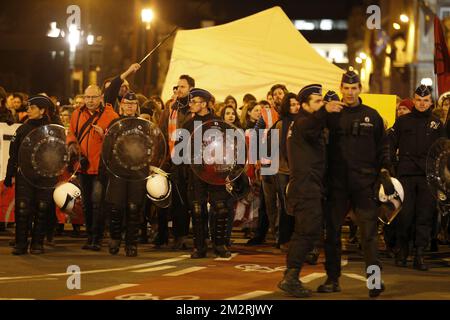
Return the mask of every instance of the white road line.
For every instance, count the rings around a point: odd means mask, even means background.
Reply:
[[[45,281],[58,280],[58,278],[38,278],[34,279],[20,279],[14,280],[4,281],[0,282],[3,284],[8,283],[14,283],[28,281]]]
[[[246,300],[263,296],[269,294],[273,293],[273,291],[253,291],[248,293],[247,293],[232,297],[230,297],[223,300]]]
[[[174,258],[167,259],[156,261],[138,265],[130,266],[131,267],[122,268],[122,270],[139,269],[141,268],[154,266],[166,264],[183,260],[190,258],[190,255],[184,255]]]
[[[363,276],[353,273],[343,273],[343,275],[348,277],[351,278],[365,282],[367,282],[367,279]]]
[[[143,268],[148,267],[160,265],[183,260],[190,258],[190,255],[182,255],[177,257],[163,260],[155,261],[147,263],[136,265],[131,266],[114,268],[83,271],[81,271],[80,274],[90,274],[110,272],[119,271],[124,271]],[[65,273],[56,273],[39,275],[27,276],[2,277],[0,277],[0,282],[4,280],[30,279],[31,279],[59,276],[68,276],[68,274],[64,272]]]
[[[0,298],[0,300],[35,300],[37,299],[31,298]]]
[[[177,271],[165,274],[162,276],[178,276],[194,272],[199,271],[207,268],[205,267],[190,267],[188,268],[187,268]]]
[[[342,257],[341,260],[341,267],[348,265],[348,258],[346,257]]]
[[[220,258],[215,258],[214,261],[230,261],[230,260],[238,255],[238,253],[233,253],[232,252],[231,257],[227,258],[223,258],[219,257]]]
[[[132,271],[130,272],[137,273],[152,272],[164,270],[175,268],[177,267],[175,266],[158,266],[160,267],[155,267],[151,268],[143,269]]]
[[[85,292],[78,295],[85,296],[93,296],[105,293],[119,290],[136,286],[139,286],[136,284],[122,284],[118,285],[105,288],[92,291]]]
[[[301,282],[304,283],[308,283],[316,279],[324,277],[327,274],[323,273],[312,273],[308,275],[300,278]]]

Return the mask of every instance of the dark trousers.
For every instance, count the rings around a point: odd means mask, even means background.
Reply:
[[[294,210],[295,226],[292,236],[287,257],[287,268],[296,268],[301,269],[307,255],[319,241],[321,237],[323,229],[323,221],[322,198],[306,198],[298,201],[298,203],[294,205]]]
[[[325,250],[326,261],[325,266],[328,277],[335,281],[341,276],[341,253],[342,249],[341,238],[341,229],[346,215],[350,207],[354,209],[358,226],[361,232],[361,243],[364,254],[364,259],[366,266],[377,265],[381,267],[378,257],[377,240],[377,232],[378,206],[374,198],[374,180],[372,183],[354,179],[355,182],[335,178],[330,186],[330,193],[325,216],[326,227]],[[362,177],[359,179],[366,179]]]
[[[102,209],[103,191],[103,186],[97,175],[80,174],[79,176],[82,192],[82,202],[85,219],[86,230],[88,235],[88,241],[91,240],[100,241],[103,237],[106,220]]]
[[[257,227],[255,233],[255,238],[265,239],[266,236],[269,228],[269,221],[266,212],[266,208],[265,204],[264,193],[261,184],[259,199],[260,203],[258,211],[258,216]]]
[[[172,228],[174,237],[176,238],[188,236],[189,232],[189,227],[190,221],[187,185],[188,176],[186,172],[186,168],[182,165],[172,165],[172,176],[174,189],[173,187],[172,192],[172,202],[169,208],[170,214],[172,218]]]
[[[286,203],[286,187],[289,181],[289,175],[281,174],[277,174],[276,179],[278,186],[278,193],[280,201],[279,219],[278,228],[279,233],[278,238],[278,244],[283,244],[289,242],[292,236],[294,230],[294,226],[295,218],[287,214]]]
[[[32,242],[41,243],[43,242],[46,232],[48,220],[54,211],[52,213],[52,207],[53,201],[52,197],[54,189],[38,189],[39,181],[33,181],[34,186],[28,182],[19,172],[16,177],[15,192],[15,216],[16,232],[15,236],[16,240],[16,247],[26,248],[27,244],[29,232],[32,225],[31,222],[34,221],[32,232]]]
[[[403,187],[405,194],[403,205],[401,210],[397,217],[397,239],[400,245],[406,247],[409,241],[413,239],[413,233],[415,236],[414,241],[415,247],[419,247],[423,248],[427,246],[430,239],[433,220],[433,215],[436,211],[436,202],[433,196],[429,190],[425,176],[413,176],[409,177],[400,177],[400,181]]]

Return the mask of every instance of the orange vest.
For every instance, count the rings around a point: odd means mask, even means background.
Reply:
[[[178,116],[178,110],[172,110],[173,102],[169,107],[168,131],[168,140],[169,150],[171,157],[173,156],[174,148],[176,140],[177,118]]]

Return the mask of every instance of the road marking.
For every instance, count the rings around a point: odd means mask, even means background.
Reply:
[[[170,266],[163,266],[155,267],[151,268],[143,269],[132,271],[131,272],[137,273],[152,272],[164,270],[175,268],[176,268],[176,266],[172,266],[168,265]]]
[[[191,268],[186,268],[182,270],[169,273],[162,275],[165,276],[178,276],[194,272],[199,271],[207,268],[205,267],[189,267]]]
[[[308,275],[300,278],[301,282],[304,283],[308,283],[316,279],[324,277],[327,274],[323,273],[312,273]]]
[[[190,258],[190,255],[182,255],[175,258],[168,259],[156,261],[148,263],[130,266],[126,267],[122,267],[106,269],[91,270],[85,271],[81,271],[80,274],[90,274],[110,272],[119,271],[124,271],[143,268],[153,266],[160,265],[183,260]],[[2,277],[0,277],[0,281],[5,280],[29,279],[31,279],[59,276],[67,276],[71,274],[63,273],[56,273],[39,275],[27,276]]]
[[[105,293],[119,290],[136,286],[139,286],[136,284],[121,284],[119,285],[113,286],[105,288],[87,292],[79,294],[79,295],[86,296],[93,296]]]
[[[261,291],[254,291],[236,296],[227,298],[223,300],[246,300],[259,297],[262,296],[273,293],[273,291],[265,291],[259,290]]]
[[[238,255],[238,253],[233,253],[232,252],[231,257],[225,258],[220,258],[222,257],[216,258],[213,260],[215,261],[230,261],[230,260]]]
[[[353,273],[343,273],[343,275],[348,277],[351,278],[365,282],[367,282],[367,279],[363,276]]]
[[[348,265],[348,259],[347,257],[343,257],[341,260],[341,267]]]
[[[31,298],[0,298],[0,300],[35,300],[37,299]]]
[[[28,281],[45,281],[58,280],[58,278],[38,278],[34,279],[18,279],[14,280],[4,281],[1,282],[2,284],[7,283],[14,283]]]

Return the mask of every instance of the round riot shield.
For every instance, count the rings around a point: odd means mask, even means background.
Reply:
[[[196,127],[194,121],[194,129],[191,135],[190,144],[190,157],[189,162],[193,171],[200,179],[209,184],[216,185],[226,185],[235,180],[243,173],[246,163],[246,148],[244,131],[221,120],[210,120]]]
[[[428,185],[432,193],[440,203],[450,203],[450,140],[445,138],[440,138],[432,145],[429,151],[426,164],[427,178]]]
[[[131,117],[122,119],[114,123],[107,131],[102,148],[102,160],[104,165],[111,174],[122,179],[134,181],[146,180],[152,173],[151,166],[160,167],[166,155],[166,145],[164,137],[158,126],[151,122],[144,119]]]
[[[18,163],[19,169],[23,177],[32,185],[38,188],[45,189],[53,189],[58,182],[67,181],[74,175],[79,166],[79,149],[74,143],[70,149],[66,143],[66,132],[64,127],[59,125],[51,124],[36,128],[27,135],[23,140],[19,148]]]

